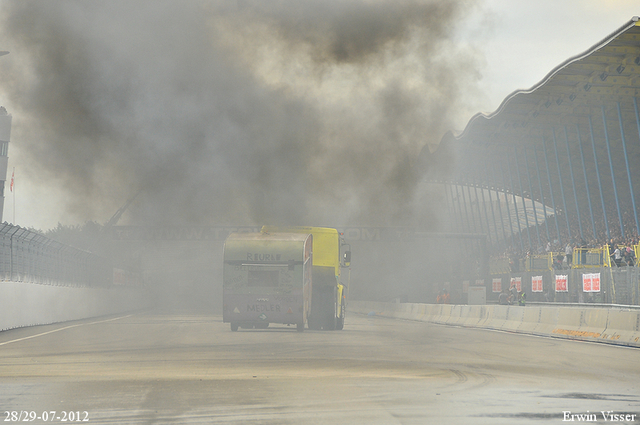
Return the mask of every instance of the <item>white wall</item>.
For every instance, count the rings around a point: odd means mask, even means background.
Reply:
[[[148,308],[152,304],[149,295],[143,288],[127,287],[98,288],[58,286],[15,282],[0,282],[0,330],[74,320],[120,313]]]

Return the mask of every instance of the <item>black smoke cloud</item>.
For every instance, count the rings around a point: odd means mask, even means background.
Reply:
[[[425,146],[436,144],[450,125],[465,89],[474,83],[474,56],[457,48],[452,40],[456,22],[468,11],[469,2],[329,0],[183,2],[177,1],[7,1],[1,3],[3,48],[12,52],[0,62],[1,83],[14,117],[12,144],[19,145],[33,182],[63,188],[62,201],[69,215],[80,220],[106,221],[127,199],[139,193],[123,219],[131,223],[250,224],[275,223],[334,225],[406,225],[431,216],[429,203],[417,202],[419,183],[425,176],[418,157]]]

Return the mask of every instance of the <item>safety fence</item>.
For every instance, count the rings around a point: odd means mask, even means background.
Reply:
[[[113,266],[109,260],[92,253],[72,247],[46,237],[41,234],[22,227],[3,223],[0,227],[0,280],[6,282],[20,282],[72,286],[107,287],[114,283],[114,271]]]
[[[484,285],[487,289],[487,301],[498,303],[500,292],[507,291],[514,285],[518,292],[524,291],[528,301],[551,302],[588,303],[597,303],[631,305],[640,305],[640,268],[629,266],[625,267],[579,267],[561,270],[546,270],[514,272],[492,275],[490,279],[477,280],[476,285]]]

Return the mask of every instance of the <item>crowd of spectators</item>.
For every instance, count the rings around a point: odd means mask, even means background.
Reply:
[[[609,226],[609,233],[612,237],[608,237],[603,219],[597,223],[596,237],[590,224],[583,224],[581,230],[575,217],[569,220],[571,231],[567,229],[566,220],[563,216],[558,217],[558,227],[552,216],[548,222],[523,230],[520,236],[516,235],[508,242],[505,250],[494,256],[508,258],[511,271],[522,271],[526,260],[532,256],[552,253],[554,269],[570,268],[575,264],[585,264],[585,257],[588,250],[596,248],[608,248],[608,254],[611,260],[611,266],[635,266],[637,262],[634,248],[640,240],[636,231],[635,220],[627,214],[623,217],[625,233],[625,238],[621,235],[620,227]],[[552,240],[547,239],[547,224]],[[528,243],[530,239],[533,246]]]

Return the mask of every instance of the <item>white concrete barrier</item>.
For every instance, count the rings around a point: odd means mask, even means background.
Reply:
[[[11,282],[0,282],[0,330],[68,321],[138,310],[149,307],[151,303],[148,293],[143,288],[114,286],[109,288],[78,287],[47,285],[33,283]]]
[[[522,323],[524,315],[524,308],[517,306],[507,306],[507,316],[505,321],[500,329],[504,330],[509,331],[517,332],[519,329]]]
[[[619,341],[631,345],[640,345],[640,311],[636,310],[613,310],[609,312],[607,327],[604,335],[609,339]]]
[[[593,341],[640,347],[640,310],[622,309],[615,307],[607,308],[572,306],[555,306],[551,305],[521,306],[488,305],[478,306],[433,304],[389,303],[350,301],[349,311],[365,314],[372,314],[411,320],[468,327],[473,327],[588,341]]]
[[[551,333],[555,327],[558,322],[558,308],[554,307],[542,306],[540,312],[540,319],[538,325],[535,330],[535,332],[543,335]]]
[[[602,339],[606,340],[605,332],[607,325],[609,309],[598,308],[565,307],[558,312],[558,321],[552,333],[561,335],[570,338],[585,340],[598,340]]]

